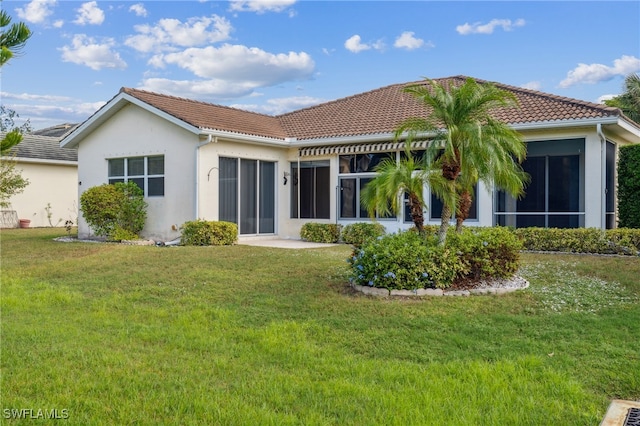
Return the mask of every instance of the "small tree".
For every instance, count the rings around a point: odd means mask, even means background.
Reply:
[[[471,189],[479,180],[503,190],[515,196],[523,194],[525,185],[529,178],[520,165],[526,156],[526,147],[520,135],[506,124],[492,117],[493,109],[517,106],[517,100],[514,95],[489,83],[481,84],[469,78],[457,86],[453,82],[441,84],[433,80],[407,87],[405,91],[418,99],[430,111],[427,117],[411,117],[400,124],[396,130],[396,138],[406,134],[407,140],[433,135],[425,156],[428,168],[438,168],[445,182],[431,189],[446,196],[441,198],[443,205],[439,235],[440,244],[444,244],[451,215],[458,208],[462,213],[458,218],[461,227],[462,220],[466,219],[472,199]]]
[[[82,214],[87,223],[98,236],[103,236],[111,240],[136,239],[143,228],[146,220],[146,209],[147,205],[143,197],[143,191],[133,182],[119,183],[107,184],[90,188],[81,195],[80,200]]]
[[[14,127],[13,117],[18,115],[14,112],[1,107],[2,120],[0,122],[0,131],[7,132],[0,142],[0,154],[3,158],[0,165],[0,207],[8,207],[10,197],[23,191],[29,182],[20,175],[15,162],[12,158],[8,158],[11,154],[11,150],[22,141],[22,132],[30,129],[28,122],[21,128]],[[29,28],[22,22],[12,23],[11,18],[5,10],[0,10],[0,68],[12,58],[19,54],[32,34]]]

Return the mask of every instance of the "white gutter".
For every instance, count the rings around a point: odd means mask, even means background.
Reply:
[[[222,138],[241,141],[246,143],[250,143],[258,145],[275,146],[289,148],[293,139],[289,138],[281,139],[263,136],[251,135],[242,133],[218,130],[207,128],[201,128],[201,135],[212,136],[216,138]]]
[[[596,127],[596,131],[601,141],[601,205],[601,228],[602,230],[606,229],[606,163],[606,138],[602,131],[602,124],[597,122]]]
[[[194,209],[195,211],[194,220],[199,220],[199,172],[200,168],[199,153],[200,148],[211,143],[212,142],[217,143],[217,137],[215,137],[211,134],[209,134],[204,142],[198,143],[195,150],[195,197],[195,202]]]

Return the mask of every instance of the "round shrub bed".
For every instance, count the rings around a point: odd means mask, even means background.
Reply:
[[[349,281],[355,286],[364,286],[394,290],[447,289],[453,286],[468,288],[472,286],[473,281],[510,278],[515,274],[519,265],[519,252],[522,247],[521,241],[505,228],[467,228],[461,234],[449,233],[445,246],[439,245],[435,235],[421,235],[416,232],[409,231],[381,236],[356,249],[348,261],[351,267]]]

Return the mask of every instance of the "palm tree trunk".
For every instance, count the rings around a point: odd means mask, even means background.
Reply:
[[[446,238],[447,231],[452,212],[450,207],[444,202],[441,217],[441,225],[438,233],[439,245],[444,245]]]
[[[420,234],[424,234],[424,218],[423,209],[422,205],[418,199],[414,194],[409,194],[409,199],[408,199],[412,220],[417,230]]]
[[[471,195],[469,191],[463,191],[460,195],[458,201],[458,207],[456,213],[456,232],[461,233],[462,231],[463,221],[467,219],[469,215],[470,209],[472,203],[472,199]]]

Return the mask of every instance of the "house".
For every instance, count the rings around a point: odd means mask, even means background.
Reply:
[[[62,140],[62,147],[78,149],[78,187],[80,193],[90,187],[110,182],[133,180],[143,188],[148,206],[148,218],[143,235],[156,240],[172,240],[180,235],[179,227],[186,221],[197,219],[232,221],[238,224],[240,236],[278,236],[282,238],[299,238],[300,227],[308,221],[345,224],[369,220],[359,201],[360,190],[375,176],[374,167],[384,156],[401,156],[404,144],[393,139],[394,128],[405,118],[430,113],[423,105],[402,90],[413,82],[392,85],[277,116],[270,116],[202,102],[129,88],[124,88],[103,107]],[[640,142],[640,127],[614,108],[502,84],[495,84],[517,96],[521,108],[497,109],[494,115],[521,133],[528,146],[528,156],[523,168],[533,176],[524,198],[515,200],[492,188],[479,187],[468,224],[483,225],[610,228],[616,226],[616,162],[618,146]],[[378,219],[390,231],[411,227],[411,221],[406,212],[395,217]],[[438,224],[441,206],[435,197],[428,197],[427,223]],[[467,77],[456,76],[438,80],[453,84],[462,83]],[[80,217],[79,236],[90,236],[90,230]],[[426,142],[418,142],[414,149],[424,148]]]
[[[23,139],[14,149],[14,159],[17,163],[16,168],[20,170],[23,178],[28,179],[29,183],[22,193],[14,195],[9,201],[11,205],[9,211],[16,213],[9,215],[3,215],[3,227],[18,227],[17,219],[29,219],[31,227],[64,226],[67,219],[76,223],[78,215],[78,206],[77,199],[78,195],[77,152],[76,148],[60,148],[61,136],[44,136],[35,133],[23,135]],[[65,133],[73,127],[69,127]]]

